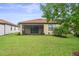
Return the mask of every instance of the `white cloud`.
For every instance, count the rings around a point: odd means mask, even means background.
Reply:
[[[3,9],[7,9],[11,10],[9,9],[14,10],[20,10],[25,12],[30,13],[37,11],[39,11],[39,7],[40,9],[39,4],[27,4],[23,5],[23,4],[11,3],[13,4],[8,4],[5,6],[0,6],[0,10],[1,8]]]
[[[40,9],[39,5],[34,4],[30,5],[25,8],[25,6],[22,7],[26,9],[24,10],[29,13],[35,12],[40,10]]]
[[[22,20],[23,19],[27,19],[40,18],[42,14],[40,10],[40,8],[39,4],[24,4],[26,5],[21,4],[17,4],[13,3],[14,4],[10,3],[12,4],[8,4],[4,6],[1,6],[1,7],[3,10],[0,9],[1,15],[0,13],[0,18],[11,19],[11,21],[14,20],[13,22],[16,23]]]

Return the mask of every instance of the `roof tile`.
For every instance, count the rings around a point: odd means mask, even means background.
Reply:
[[[34,20],[29,20],[20,22],[19,24],[22,24],[33,23],[31,24],[36,23],[41,24],[42,23],[55,23],[57,22],[53,22],[51,19],[49,22],[47,22],[47,19],[32,19]]]
[[[3,19],[0,19],[0,24],[9,24],[7,25],[18,26],[14,24]]]

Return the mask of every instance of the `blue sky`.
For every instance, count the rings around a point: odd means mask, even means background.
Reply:
[[[42,15],[42,11],[40,9],[40,4],[38,3],[0,3],[0,19],[5,19],[16,24],[21,21],[26,20],[28,20],[37,18],[41,18]]]

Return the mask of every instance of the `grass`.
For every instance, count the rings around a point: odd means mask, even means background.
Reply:
[[[69,38],[63,38],[52,36],[38,35],[25,35],[21,36],[21,35],[12,34],[10,35],[0,36],[0,55],[3,56],[69,56],[74,55],[72,53],[76,51],[79,51],[79,38],[72,36],[67,37]]]

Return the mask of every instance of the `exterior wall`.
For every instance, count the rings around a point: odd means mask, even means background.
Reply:
[[[13,31],[18,32],[19,32],[19,28],[18,27],[14,27],[17,29]]]
[[[4,25],[0,24],[0,35],[3,35],[11,33],[10,28],[12,27],[9,25]]]
[[[10,27],[10,33],[14,33],[19,32],[18,27],[13,26]],[[11,28],[11,27],[12,27],[12,31]]]
[[[22,24],[19,25],[19,29],[21,36],[23,34],[22,31],[23,31]]]
[[[0,24],[0,35],[3,35],[12,33],[19,32],[18,29],[18,27],[13,26],[5,24],[6,25]],[[12,26],[12,31],[11,29]],[[14,29],[15,28],[17,29]]]
[[[23,31],[25,32],[24,33],[31,34],[31,33],[30,29],[26,27],[25,30],[26,31],[24,31],[24,27],[22,26],[27,25],[39,25],[39,24],[20,24],[20,29],[19,27],[20,33],[21,34],[23,34]],[[53,30],[49,30],[48,27],[49,24],[40,24],[41,25],[43,25],[43,33],[46,35],[52,35],[53,34]],[[54,24],[56,28],[57,27],[60,26],[58,24]],[[42,29],[39,29],[39,35],[41,33]]]
[[[42,25],[43,27],[43,24],[20,24],[20,29],[19,27],[20,34],[31,34],[31,29],[29,28],[26,27],[28,26],[24,27],[26,25]],[[39,33],[37,34],[39,34],[44,30],[39,28]]]
[[[14,26],[9,25],[5,25],[5,34],[13,33],[18,32],[18,28]],[[16,30],[14,29],[17,28]],[[12,29],[11,30],[11,28],[12,28]]]
[[[0,24],[0,35],[4,35],[4,25],[2,24]]]
[[[11,32],[9,33],[14,33],[15,31],[14,30],[14,26],[11,26],[10,30]],[[11,29],[12,27],[12,31]]]
[[[9,25],[5,25],[5,34],[7,34],[11,33],[11,26]]]
[[[10,33],[13,33],[18,32],[18,27],[13,26],[10,27]],[[12,31],[11,28],[11,27],[12,27]]]
[[[47,35],[52,35],[53,34],[53,30],[49,30],[48,27],[49,24],[44,24],[44,34]],[[56,28],[57,27],[60,26],[58,24],[54,24]]]
[[[48,24],[44,24],[44,34],[46,34],[47,36],[48,32]]]

